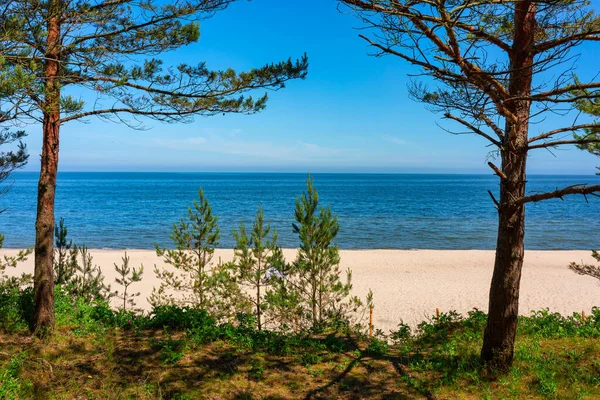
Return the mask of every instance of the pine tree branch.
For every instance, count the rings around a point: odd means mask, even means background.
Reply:
[[[537,202],[545,200],[558,198],[562,199],[563,196],[570,195],[574,195],[578,194],[586,196],[587,195],[591,195],[599,197],[598,192],[600,192],[600,185],[588,186],[584,184],[574,185],[558,190],[551,192],[541,193],[529,196],[526,196],[516,200],[511,203],[512,206],[516,206],[532,202]]]
[[[454,73],[447,69],[440,68],[436,66],[431,63],[419,60],[413,57],[408,56],[391,48],[392,47],[384,46],[373,41],[367,37],[362,34],[358,36],[368,42],[372,46],[377,48],[383,52],[397,56],[413,64],[421,67],[429,71],[435,72],[437,76],[442,77],[447,80],[464,81],[465,79],[462,75]]]
[[[507,176],[495,165],[491,162],[488,162],[488,166],[493,170],[495,174],[499,176],[502,180],[506,180],[507,178]]]
[[[444,116],[446,119],[450,119],[455,121],[461,124],[469,129],[474,133],[486,139],[499,148],[503,145],[498,141],[493,138],[492,137],[470,123],[461,118],[455,116],[447,112]]]
[[[171,21],[176,21],[190,15],[194,15],[200,13],[212,13],[225,7],[234,0],[207,0],[203,1],[196,1],[195,5],[188,3],[183,5],[179,5],[164,9],[159,11],[155,11],[155,15],[144,20],[139,23],[126,26],[122,28],[107,32],[91,34],[92,35],[81,36],[67,45],[67,53],[78,45],[91,40],[106,39],[117,37],[130,32],[140,31],[146,28],[156,26],[160,28],[163,23]],[[126,4],[128,1],[112,1],[104,4],[101,8],[99,4],[94,11],[97,11],[108,6]],[[80,11],[82,15],[89,14],[89,10],[84,8]],[[76,14],[72,16],[72,18],[78,18]],[[165,13],[161,14],[160,11]]]
[[[596,123],[590,124],[583,124],[575,125],[568,127],[557,129],[547,132],[543,133],[532,138],[528,140],[528,143],[532,143],[540,140],[545,139],[560,133],[571,132],[584,129],[591,129],[600,127],[600,124]]]
[[[579,145],[596,144],[600,144],[600,137],[595,138],[585,139],[578,139],[566,140],[547,142],[531,146],[528,146],[528,150],[538,149],[543,148],[555,147],[563,145]]]
[[[590,89],[600,89],[600,82],[592,82],[594,83],[582,84],[574,84],[556,88],[551,90],[535,94],[528,97],[511,99],[512,100],[527,100],[541,102],[552,102],[556,103],[563,102],[573,103],[577,100],[583,99],[598,98],[600,95],[592,93],[584,92]],[[570,93],[581,91],[585,93],[584,94],[572,96],[565,98],[558,97]]]
[[[99,116],[108,114],[112,114],[114,115],[122,113],[133,115],[153,117],[153,118],[166,121],[170,120],[174,120],[178,117],[184,117],[196,114],[200,114],[198,110],[182,111],[153,111],[155,110],[145,111],[133,108],[114,108],[110,109],[95,110],[76,114],[60,119],[61,124],[75,120],[86,118],[92,116]],[[217,114],[223,112],[235,112],[231,110],[219,109],[212,109],[214,110],[202,109],[208,114]],[[243,113],[243,110],[238,112]]]
[[[579,41],[600,41],[600,30],[595,30],[597,31],[583,32],[551,40],[538,44],[534,46],[534,52],[538,54],[542,53],[557,47]]]

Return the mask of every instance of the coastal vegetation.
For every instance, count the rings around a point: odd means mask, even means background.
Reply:
[[[584,196],[600,192],[600,185],[575,185],[544,193],[528,194],[526,160],[535,151],[561,148],[566,145],[574,145],[593,150],[600,144],[597,121],[579,122],[577,107],[593,111],[600,96],[600,83],[594,75],[589,82],[578,79],[572,61],[583,44],[596,42],[600,34],[599,18],[589,2],[576,0],[567,2],[518,0],[505,2],[487,1],[470,2],[371,0],[340,0],[360,18],[365,29],[360,36],[376,50],[378,56],[389,55],[412,64],[422,80],[413,81],[409,91],[413,98],[423,103],[452,123],[448,129],[454,134],[469,133],[483,138],[492,149],[489,156],[500,161],[499,167],[492,162],[487,163],[499,179],[499,199],[489,192],[498,213],[498,226],[495,265],[489,295],[489,313],[481,353],[481,359],[496,368],[508,370],[512,364],[517,330],[520,285],[524,254],[525,210],[527,204],[577,194]],[[530,136],[531,125],[550,116],[561,116],[553,129]]]
[[[198,41],[200,20],[226,8],[233,0],[165,2],[140,1],[72,2],[61,0],[38,2],[11,0],[0,11],[0,98],[10,106],[0,114],[0,123],[41,122],[42,140],[35,246],[0,260],[0,398],[323,398],[362,398],[376,395],[385,398],[567,398],[600,397],[600,310],[565,317],[542,309],[528,317],[519,316],[519,292],[524,253],[526,204],[573,195],[599,195],[600,185],[576,185],[528,195],[526,160],[532,151],[572,145],[599,155],[600,137],[597,121],[579,123],[576,119],[531,137],[532,121],[553,113],[567,119],[575,109],[597,118],[600,81],[580,82],[569,61],[578,45],[600,38],[600,20],[585,1],[445,2],[441,1],[343,0],[375,34],[360,35],[382,54],[395,56],[418,67],[437,87],[414,81],[410,94],[468,132],[484,138],[492,148],[490,167],[499,180],[499,198],[489,192],[499,216],[494,271],[489,294],[489,315],[475,309],[464,317],[454,312],[440,313],[414,328],[399,321],[397,329],[384,333],[364,317],[375,308],[372,291],[365,301],[352,294],[352,270],[342,271],[336,239],[341,225],[330,208],[320,205],[318,191],[309,175],[306,191],[296,199],[292,229],[299,244],[296,259],[286,261],[274,230],[260,205],[250,230],[242,223],[232,234],[235,240],[233,262],[213,259],[221,238],[220,224],[202,188],[186,215],[172,226],[171,248],[154,247],[166,266],[152,269],[160,282],[151,294],[149,311],[137,307],[138,285],[149,271],[131,265],[127,252],[114,268],[119,277],[108,283],[85,245],[71,242],[64,220],[55,221],[54,208],[61,125],[94,117],[113,119],[135,128],[144,127],[142,117],[163,122],[190,122],[193,117],[229,113],[253,114],[266,108],[267,95],[255,99],[245,94],[258,89],[276,90],[307,75],[307,56],[243,72],[210,70],[203,64],[166,67],[155,57]],[[23,131],[0,130],[0,145],[14,144],[17,150],[0,152],[0,185],[28,160]],[[35,252],[35,274],[6,275]],[[600,266],[573,263],[569,267],[576,273],[600,279]],[[99,100],[89,104],[71,94],[90,90]]]
[[[199,22],[226,8],[233,0],[157,2],[147,1],[77,1],[54,0],[41,2],[11,0],[2,5],[0,12],[0,94],[3,105],[0,122],[4,124],[40,123],[42,142],[37,209],[34,276],[35,314],[31,332],[41,336],[51,333],[54,326],[54,283],[52,266],[55,220],[54,209],[61,126],[70,122],[97,118],[116,121],[134,128],[144,128],[147,119],[164,122],[191,122],[193,117],[229,113],[252,114],[265,109],[267,94],[254,99],[248,92],[264,89],[275,90],[283,88],[287,81],[306,77],[308,62],[307,57],[270,64],[239,73],[231,69],[211,71],[204,63],[167,65],[158,57],[198,41],[200,36]],[[94,100],[85,101],[85,92]]]
[[[257,329],[255,317],[241,314],[235,322],[219,323],[205,311],[188,307],[162,306],[142,315],[127,311],[111,309],[105,301],[90,302],[72,297],[59,286],[56,290],[57,325],[54,337],[44,340],[34,340],[27,333],[32,317],[33,295],[31,290],[0,289],[0,399],[57,398],[115,399],[120,398],[153,399],[183,399],[206,398],[239,399],[339,398],[440,399],[471,398],[535,398],[558,399],[596,398],[600,396],[600,309],[583,318],[578,314],[565,317],[542,310],[527,317],[519,317],[513,366],[501,377],[490,374],[478,356],[487,315],[475,309],[464,318],[454,313],[442,313],[422,323],[414,331],[402,323],[392,332],[379,332],[372,338],[343,329],[294,334]]]
[[[161,283],[158,288],[154,288],[149,301],[154,307],[169,306],[190,307],[206,311],[219,322],[232,322],[239,314],[251,314],[255,320],[256,329],[260,331],[265,327],[285,331],[292,329],[296,332],[319,328],[338,323],[349,323],[350,317],[363,307],[363,301],[351,295],[351,271],[346,271],[346,277],[342,282],[339,266],[339,250],[334,243],[339,227],[337,220],[330,208],[320,207],[318,193],[309,175],[306,192],[296,199],[295,222],[292,227],[301,244],[295,261],[287,262],[277,242],[277,233],[265,219],[264,210],[259,206],[250,236],[243,223],[233,233],[237,244],[234,250],[234,261],[213,263],[213,255],[220,238],[218,221],[202,189],[198,193],[198,198],[188,210],[187,217],[175,225],[171,237],[176,249],[156,249],[157,254],[169,267],[155,268],[154,272]]]

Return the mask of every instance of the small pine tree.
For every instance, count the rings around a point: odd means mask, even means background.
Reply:
[[[33,249],[27,249],[25,250],[21,250],[14,256],[3,255],[3,259],[0,259],[0,286],[4,286],[10,288],[21,288],[29,285],[32,283],[33,279],[32,275],[23,273],[20,277],[11,276],[11,277],[6,276],[6,268],[16,268],[19,263],[26,261],[28,256],[33,252]],[[4,240],[4,236],[0,233],[0,250],[3,246]]]
[[[166,304],[188,305],[209,311],[216,317],[227,317],[236,313],[229,307],[240,299],[241,292],[230,271],[231,264],[219,264],[215,267],[212,261],[215,249],[219,243],[220,235],[218,224],[218,217],[212,213],[212,209],[202,189],[198,193],[198,200],[193,202],[193,207],[188,207],[187,220],[182,218],[179,223],[175,223],[170,237],[175,246],[174,250],[161,249],[156,246],[157,255],[163,258],[165,263],[171,266],[176,270],[160,269],[155,265],[154,272],[161,281],[159,288],[154,288],[151,296],[148,300],[154,306]]]
[[[174,250],[161,249],[156,246],[157,255],[163,258],[165,263],[174,267],[180,273],[176,274],[172,271],[162,270],[155,266],[155,273],[162,282],[158,290],[153,292],[151,300],[158,304],[170,303],[191,304],[203,309],[208,308],[210,296],[208,292],[209,268],[211,264],[215,249],[219,242],[220,232],[218,225],[218,217],[213,215],[211,207],[201,188],[198,193],[199,199],[193,202],[193,208],[188,206],[187,221],[183,218],[179,222],[174,224],[170,237],[175,246]],[[171,294],[166,292],[170,289],[176,292],[182,292],[183,297],[176,301]]]
[[[144,268],[142,264],[139,269],[129,267],[129,261],[130,259],[126,251],[125,254],[122,258],[122,265],[113,264],[118,275],[115,279],[117,284],[123,287],[123,291],[122,293],[117,290],[112,294],[123,301],[122,311],[127,312],[127,304],[132,308],[136,307],[135,298],[140,296],[141,292],[133,293],[128,293],[129,286],[134,283],[141,282]],[[139,310],[133,309],[135,311]]]
[[[338,247],[333,243],[339,231],[338,217],[333,215],[330,208],[319,207],[318,191],[314,188],[313,181],[309,175],[307,182],[307,191],[296,200],[295,221],[293,229],[300,239],[300,246],[297,257],[294,263],[294,270],[297,277],[296,285],[302,295],[304,304],[308,306],[307,312],[313,328],[323,323],[328,319],[339,316],[344,312],[342,304],[349,294],[352,287],[351,282],[351,270],[346,271],[346,283],[340,279],[341,273],[339,266],[340,257]]]
[[[294,265],[285,261],[281,247],[273,249],[273,253],[269,261],[269,267],[266,274],[268,285],[265,296],[265,301],[268,306],[267,311],[270,319],[275,322],[278,327],[284,330],[288,330],[293,327],[297,330],[301,329],[299,318],[300,293],[294,282]]]
[[[238,314],[250,314],[252,311],[252,305],[247,294],[243,292],[236,275],[236,265],[232,262],[224,263],[218,262],[216,265],[212,266],[208,275],[207,284],[208,291],[210,295],[209,308],[209,312],[214,316],[221,320],[232,321],[237,318]]]
[[[64,223],[64,219],[62,217],[59,222],[55,227],[55,238],[54,261],[54,279],[55,285],[67,285],[71,283],[77,271],[77,261],[78,251],[76,246],[74,246],[72,240],[68,239],[68,230]]]
[[[265,223],[263,207],[259,207],[257,211],[251,234],[249,236],[243,223],[240,223],[239,231],[234,231],[234,236],[236,243],[234,250],[236,261],[235,265],[239,280],[242,285],[247,287],[253,295],[250,300],[254,306],[258,330],[262,330],[263,324],[263,315],[266,309],[267,303],[264,298],[265,293],[269,285],[269,282],[267,273],[272,264],[281,264],[277,258],[283,256],[277,244],[277,233],[275,229],[271,230],[271,223]]]
[[[104,277],[99,266],[94,264],[92,255],[88,251],[87,246],[77,247],[76,248],[81,258],[81,264],[77,263],[76,267],[77,271],[68,285],[68,290],[74,298],[83,298],[89,301],[95,301],[99,300],[108,301],[112,295],[110,285],[104,285]]]
[[[571,270],[580,275],[584,275],[592,277],[598,279],[600,282],[600,265],[578,264],[573,262],[568,266]],[[593,258],[600,263],[600,252],[593,250],[592,255]]]
[[[74,298],[82,297],[90,301],[99,300],[103,300],[108,301],[112,296],[111,287],[104,284],[104,277],[99,266],[93,264],[93,258],[85,245],[78,246],[71,241],[68,237],[68,229],[64,222],[63,217],[55,227],[55,245],[53,265],[54,271],[54,279],[55,285],[60,285]]]

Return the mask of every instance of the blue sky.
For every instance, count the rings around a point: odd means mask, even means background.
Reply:
[[[408,74],[417,70],[401,60],[393,57],[375,58],[368,55],[370,50],[355,29],[361,24],[354,16],[338,12],[335,0],[308,0],[301,2],[274,0],[239,1],[202,24],[202,36],[198,43],[165,56],[166,64],[207,62],[209,67],[215,69],[231,67],[241,70],[308,53],[310,65],[307,80],[290,82],[284,90],[270,93],[268,108],[260,114],[251,116],[231,115],[196,119],[194,123],[171,125],[147,121],[148,131],[135,131],[122,125],[91,119],[86,123],[72,122],[64,126],[61,134],[60,171],[262,171],[456,173],[491,173],[486,164],[489,150],[482,138],[467,135],[453,136],[439,128],[440,115],[429,112],[423,105],[409,99],[407,93]],[[600,163],[598,158],[575,149],[567,149],[550,153],[543,150],[530,156],[529,173],[591,174]],[[27,170],[37,170],[41,145],[40,126],[29,126],[27,141],[32,158]],[[594,74],[598,69],[593,62],[581,59],[580,72]],[[552,119],[532,128],[532,133],[554,127]]]

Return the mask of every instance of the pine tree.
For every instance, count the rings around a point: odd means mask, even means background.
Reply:
[[[117,121],[133,128],[144,128],[144,122],[150,120],[165,122],[191,122],[195,116],[209,116],[227,113],[253,114],[265,109],[267,95],[254,98],[247,93],[263,89],[282,89],[289,80],[305,77],[308,64],[306,57],[267,65],[244,72],[237,72],[231,69],[212,71],[202,62],[193,59],[193,66],[178,62],[174,65],[167,65],[159,58],[164,54],[197,42],[200,36],[200,21],[227,7],[233,0],[121,1],[99,0],[50,0],[46,1],[13,0],[3,3],[0,13],[0,95],[4,103],[0,122],[40,123],[42,142],[36,225],[33,332],[43,334],[51,332],[54,326],[53,274],[52,261],[53,255],[54,209],[61,126],[70,122],[88,120],[93,117]]]
[[[470,133],[484,139],[502,165],[488,164],[498,178],[499,198],[489,192],[498,212],[498,229],[494,268],[489,296],[488,318],[481,353],[482,360],[495,369],[507,371],[512,363],[519,311],[519,290],[525,250],[524,246],[526,205],[544,200],[562,198],[567,195],[586,195],[600,192],[600,185],[574,185],[543,193],[527,194],[527,160],[532,153],[574,145],[591,145],[600,143],[600,137],[580,137],[586,129],[596,129],[598,124],[579,121],[574,111],[578,101],[600,98],[600,85],[595,76],[589,81],[581,82],[575,79],[575,64],[570,61],[578,58],[577,47],[585,43],[597,42],[600,34],[600,18],[589,1],[522,0],[442,1],[416,0],[339,0],[357,13],[365,28],[360,35],[375,50],[377,56],[388,55],[413,65],[416,76],[425,77],[425,81],[413,81],[409,88],[409,95],[443,116],[448,122],[450,131],[457,134]],[[532,133],[531,124],[550,119],[558,125],[546,131]]]
[[[300,330],[299,309],[301,299],[299,291],[295,283],[295,272],[294,265],[286,261],[281,248],[276,247],[273,252],[266,275],[268,285],[265,296],[265,300],[269,317],[276,325],[280,329],[287,330],[291,329]]]
[[[307,180],[307,191],[296,200],[295,221],[293,229],[300,239],[300,245],[297,257],[294,263],[294,273],[297,278],[296,286],[302,297],[304,304],[308,306],[308,315],[314,328],[331,318],[340,316],[342,302],[348,297],[351,289],[351,271],[346,271],[346,280],[342,283],[339,265],[340,258],[338,247],[333,243],[339,231],[338,217],[333,215],[330,208],[319,207],[319,200],[318,193],[313,184],[310,175]]]
[[[116,291],[112,294],[123,301],[122,310],[126,313],[128,304],[134,311],[138,311],[134,308],[136,305],[135,298],[140,296],[141,292],[133,293],[128,293],[128,290],[131,285],[142,280],[143,271],[144,269],[142,264],[139,269],[129,267],[129,261],[130,259],[126,251],[125,254],[122,258],[122,265],[113,264],[118,275],[115,279],[117,284],[123,287],[123,292]]]
[[[33,249],[27,249],[25,250],[21,250],[14,256],[4,255],[2,259],[0,259],[0,286],[11,288],[20,288],[31,284],[33,278],[31,274],[22,273],[21,277],[10,277],[6,276],[6,268],[16,268],[19,263],[26,261],[28,256],[33,252]],[[0,233],[0,249],[2,249],[4,241],[4,236]]]
[[[101,268],[93,263],[93,258],[85,245],[79,247],[75,247],[78,252],[81,259],[81,263],[77,262],[76,267],[76,274],[72,277],[71,281],[68,285],[68,290],[74,298],[82,298],[88,301],[108,301],[112,295],[111,286],[104,283],[104,277],[102,273]]]
[[[55,285],[67,285],[71,283],[77,271],[77,261],[78,251],[76,246],[74,246],[72,240],[68,239],[68,230],[64,223],[64,219],[61,218],[58,225],[55,228],[55,238],[54,273],[54,281]]]
[[[249,290],[253,295],[251,299],[255,309],[258,330],[262,330],[263,324],[263,314],[265,313],[267,304],[264,297],[270,285],[268,274],[273,265],[281,265],[281,260],[277,257],[282,257],[282,253],[277,244],[277,233],[275,229],[271,230],[271,223],[265,223],[264,218],[264,209],[261,206],[257,211],[251,234],[249,236],[243,223],[240,223],[239,230],[234,232],[234,237],[236,241],[236,245],[234,249],[236,260],[235,265],[240,284],[249,288]]]
[[[163,258],[164,262],[174,268],[174,270],[155,267],[154,272],[161,281],[159,288],[154,288],[149,301],[154,306],[165,304],[187,305],[206,310],[218,318],[226,318],[236,314],[232,307],[241,300],[242,294],[231,272],[232,265],[228,263],[215,265],[212,261],[215,249],[220,239],[220,231],[218,225],[218,217],[212,213],[212,209],[202,189],[198,190],[198,200],[193,201],[193,207],[188,207],[187,219],[182,218],[179,223],[174,224],[170,237],[176,248],[172,250],[156,248],[157,255]]]

